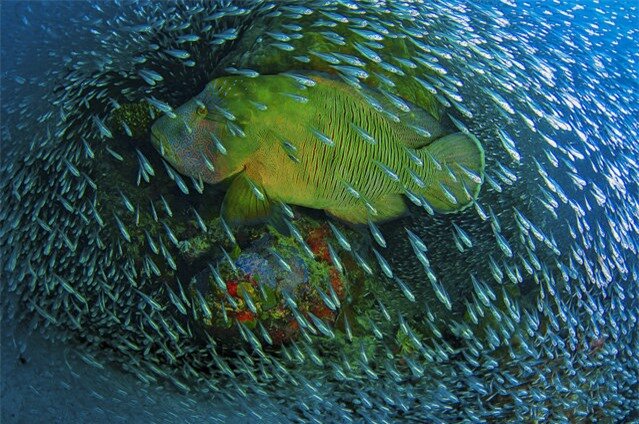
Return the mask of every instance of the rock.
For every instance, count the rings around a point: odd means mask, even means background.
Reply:
[[[234,345],[240,338],[239,324],[256,331],[267,344],[278,345],[297,339],[304,330],[313,335],[326,335],[330,332],[320,328],[322,323],[330,329],[334,328],[352,283],[347,275],[353,271],[349,265],[342,273],[331,261],[327,246],[327,240],[332,234],[327,226],[305,219],[301,229],[314,257],[309,256],[293,237],[285,236],[272,229],[242,250],[237,249],[230,257],[221,259],[215,267],[215,271],[208,269],[201,272],[195,278],[194,290],[201,290],[212,313],[212,318],[202,320],[204,326],[222,345]]]

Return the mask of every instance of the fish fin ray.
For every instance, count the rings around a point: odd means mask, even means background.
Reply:
[[[478,195],[484,179],[485,161],[483,148],[476,138],[472,138],[462,133],[454,133],[440,138],[420,151],[420,153],[428,153],[442,165],[442,169],[438,170],[428,155],[424,154],[424,160],[429,162],[434,171],[430,184],[421,192],[436,212],[447,213],[460,211],[471,205]],[[481,182],[475,181],[457,165],[462,166],[480,178]],[[457,201],[453,202],[447,197],[440,185],[444,185]],[[446,165],[456,174],[457,182],[452,178],[447,170]],[[466,195],[466,191],[470,194],[470,198]]]
[[[221,215],[228,224],[236,226],[242,224],[254,224],[266,222],[270,218],[272,210],[272,204],[260,186],[255,183],[252,184],[263,193],[265,199],[259,199],[255,192],[250,179],[245,174],[241,173],[234,178],[230,185],[222,202]]]

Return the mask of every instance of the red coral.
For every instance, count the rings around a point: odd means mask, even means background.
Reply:
[[[334,312],[329,309],[329,308],[322,304],[323,305],[317,305],[313,306],[311,312],[318,317],[318,318],[327,320],[331,322],[334,320],[335,316]]]
[[[251,321],[255,320],[255,317],[253,313],[249,311],[239,311],[241,312],[237,312],[235,316],[239,320],[237,321],[244,322]]]
[[[323,226],[315,228],[309,231],[307,238],[307,242],[312,251],[318,259],[322,260],[326,262],[330,262],[330,254],[328,250],[328,246],[326,240],[329,234],[328,228],[324,224]]]
[[[336,268],[331,268],[329,271],[330,282],[336,294],[339,299],[344,299],[344,286],[340,274]]]
[[[226,282],[226,286],[228,293],[232,296],[237,298],[238,296],[237,290],[238,288],[238,282],[235,280],[230,280]]]
[[[232,279],[225,282],[228,293],[233,297],[240,298],[238,291],[238,287],[241,282],[246,282],[250,284],[254,287],[258,287],[257,280],[251,275],[247,275],[240,280],[236,280]]]
[[[299,330],[299,325],[297,321],[295,320],[291,320],[288,325],[288,329],[292,332],[295,332]]]

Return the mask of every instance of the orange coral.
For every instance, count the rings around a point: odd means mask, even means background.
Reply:
[[[255,318],[254,314],[249,311],[241,311],[236,313],[236,318],[241,322],[253,321],[256,319]]]
[[[321,319],[325,319],[332,322],[334,320],[335,316],[334,312],[324,305],[317,305],[312,308],[312,313]]]
[[[342,299],[344,296],[344,286],[340,274],[337,269],[333,267],[329,271],[329,276],[331,285],[335,291],[338,298]]]
[[[237,298],[238,296],[238,291],[237,293],[238,286],[238,282],[235,280],[228,280],[230,281],[226,281],[226,286],[228,293],[232,296]]]
[[[330,261],[330,255],[328,250],[328,246],[326,240],[329,235],[329,229],[324,225],[313,229],[309,231],[307,238],[307,242],[312,251],[318,259],[328,262]]]

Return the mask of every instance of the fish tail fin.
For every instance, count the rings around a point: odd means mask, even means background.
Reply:
[[[428,203],[435,211],[442,213],[448,213],[462,210],[469,206],[478,196],[484,177],[485,160],[483,148],[476,137],[460,133],[454,133],[438,139],[432,143],[420,150],[425,160],[433,170],[429,183],[421,192]]]

